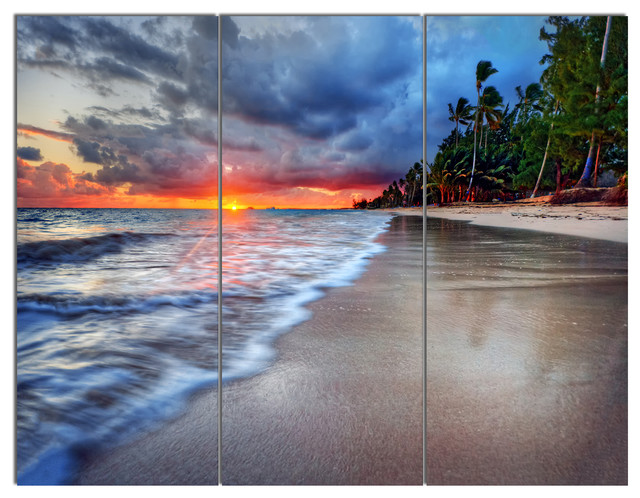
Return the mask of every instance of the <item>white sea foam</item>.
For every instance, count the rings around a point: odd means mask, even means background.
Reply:
[[[20,483],[64,483],[71,477],[76,450],[117,443],[180,411],[192,390],[217,383],[218,370],[216,211],[185,210],[22,210],[18,210],[17,385],[18,474]],[[328,288],[352,284],[364,270],[370,258],[385,248],[374,240],[386,227],[390,214],[347,211],[256,211],[225,213],[223,237],[223,334],[223,381],[254,375],[269,367],[277,356],[274,340],[311,316],[305,305],[321,297]]]

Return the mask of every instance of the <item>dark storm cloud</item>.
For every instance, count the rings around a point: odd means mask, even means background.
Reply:
[[[136,118],[138,117],[157,121],[161,121],[162,119],[159,112],[150,110],[146,107],[135,108],[129,105],[126,105],[119,109],[111,109],[101,106],[91,106],[87,108],[87,110],[96,114],[112,119],[117,119]]]
[[[74,69],[81,73],[86,73],[92,78],[118,78],[147,81],[146,73],[174,79],[180,79],[179,60],[178,55],[149,43],[126,28],[116,26],[111,18],[40,16],[18,16],[18,61],[22,64],[45,67],[56,67],[60,69]]]
[[[90,40],[90,47],[108,53],[126,65],[145,70],[160,76],[179,80],[182,72],[179,68],[179,57],[165,49],[151,44],[128,29],[114,25],[108,18],[82,18],[81,23],[86,34],[85,40]]]
[[[17,147],[17,156],[22,159],[32,161],[38,161],[43,159],[40,149],[28,146],[26,147]]]
[[[127,183],[131,185],[130,192],[143,193],[170,193],[172,186],[177,186],[186,191],[190,185],[200,191],[199,182],[214,181],[217,169],[206,156],[214,154],[215,149],[211,147],[216,141],[215,135],[206,136],[206,127],[200,122],[179,122],[155,128],[146,128],[141,126],[131,127],[127,131],[123,131],[122,126],[105,123],[105,131],[117,137],[112,139],[104,136],[95,136],[94,141],[76,137],[74,141],[76,153],[85,162],[102,166],[95,174],[87,173],[83,178],[105,186],[120,186]],[[75,127],[85,136],[88,126],[83,123],[92,122],[92,118],[88,118],[82,123],[77,122]],[[185,128],[190,128],[190,133],[185,132]]]
[[[114,186],[120,186],[127,183],[135,184],[141,181],[139,168],[135,164],[127,163],[110,166],[105,166],[99,170],[94,174],[90,173],[86,173],[80,176],[81,179],[87,180],[107,187]]]
[[[162,36],[165,24],[166,26],[167,17],[160,16],[145,20],[141,25],[141,26],[147,35],[154,36]]]
[[[107,125],[108,124],[104,121],[92,115],[88,117],[86,121],[89,127],[90,126],[92,129],[97,130],[101,130],[106,129]]]
[[[130,163],[127,157],[123,154],[119,154],[110,147],[102,146],[96,142],[88,142],[77,138],[73,141],[76,146],[78,155],[83,158],[85,162],[97,164],[103,166],[94,174],[86,174],[84,178],[106,186],[116,186],[128,183],[135,183],[144,181],[139,168],[136,164]]]
[[[146,75],[132,66],[120,63],[108,57],[101,57],[96,60],[95,64],[86,68],[88,70],[93,70],[97,77],[109,79],[117,79],[130,80],[148,83],[149,81]]]
[[[75,49],[78,43],[80,36],[79,32],[71,25],[72,18],[61,16],[18,16],[17,21],[18,30],[17,33],[18,42],[29,43],[37,42],[44,52],[51,54],[55,45],[61,45],[70,49]]]
[[[230,81],[223,89],[225,109],[248,120],[263,124],[283,125],[303,136],[323,138],[339,134],[354,127],[356,114],[393,105],[395,86],[419,67],[421,59],[414,32],[406,21],[388,17],[356,18],[310,18],[307,32],[297,30],[287,35],[267,33],[253,39],[236,34],[238,28],[232,20],[223,20],[223,38],[238,39],[236,50],[230,42],[223,55],[223,81]],[[351,38],[351,22],[359,27],[358,37]]]
[[[77,138],[74,141],[78,155],[82,158],[84,162],[87,162],[101,165],[105,164],[101,153],[101,149],[100,143],[96,142],[90,142]]]
[[[372,138],[368,136],[361,133],[354,133],[345,136],[338,140],[335,147],[339,150],[348,151],[362,151],[367,149],[373,142]]]
[[[185,89],[179,87],[170,82],[165,81],[161,83],[158,89],[159,99],[161,103],[171,108],[180,107],[184,106],[188,99],[188,94]]]
[[[218,20],[217,16],[196,16],[193,21],[193,26],[197,33],[203,37],[208,40],[217,40],[218,32]]]
[[[170,112],[182,112],[187,101],[217,113],[217,18],[213,16],[198,16],[193,18],[173,17],[152,18],[141,22],[136,18],[123,17],[49,16],[18,16],[18,67],[36,68],[51,72],[69,73],[87,79],[87,86],[103,96],[118,95],[117,91],[109,83],[113,81],[125,81],[153,86],[163,105],[168,102],[178,106]]]
[[[182,128],[185,134],[197,140],[200,144],[213,146],[217,146],[218,141],[217,136],[217,129],[212,122],[208,122],[203,120],[189,119],[184,119],[182,122]]]
[[[132,124],[111,119],[119,114],[117,111],[113,113],[100,111],[94,111],[94,114],[78,117],[68,116],[65,122],[59,125],[69,131],[73,141],[79,140],[104,142],[111,141],[115,143],[127,138],[133,138],[146,139],[152,137],[155,129],[162,126],[160,124],[151,126],[136,123]],[[104,119],[97,117],[97,113],[106,118]]]
[[[238,36],[240,32],[238,27],[231,17],[225,15],[222,19],[222,43],[229,45],[233,49],[237,48],[238,42]]]
[[[279,150],[282,143],[288,150],[262,158],[273,171],[293,158],[299,169],[294,173],[288,168],[289,179],[280,171],[274,176],[294,186],[303,181],[318,187],[317,182],[348,189],[354,169],[362,168],[356,176],[380,179],[378,172],[384,171],[384,182],[402,175],[421,155],[422,76],[421,31],[418,19],[391,17],[334,17],[223,19],[223,111],[227,115],[257,129],[273,129],[271,151]],[[237,161],[252,162],[251,156],[244,156]],[[328,170],[332,172],[330,177],[323,174]],[[285,138],[287,132],[295,138]]]

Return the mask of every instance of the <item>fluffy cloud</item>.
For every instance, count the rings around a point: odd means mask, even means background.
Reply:
[[[18,158],[17,163],[17,199],[64,199],[77,196],[94,196],[108,194],[112,191],[104,186],[91,182],[72,172],[66,164],[47,162],[37,166],[32,166]]]
[[[111,16],[102,17],[18,16],[18,69],[37,69],[51,73],[69,82],[71,88],[79,85],[96,94],[96,104],[57,120],[62,131],[44,129],[28,124],[18,125],[23,134],[37,134],[69,142],[80,161],[100,166],[96,171],[75,177],[76,182],[102,186],[107,190],[127,185],[129,192],[170,196],[209,197],[216,180],[217,162],[209,160],[217,156],[217,46],[217,18],[213,16],[184,17],[172,16],[154,18]],[[52,189],[52,184],[42,181],[32,185]],[[66,105],[61,97],[61,108]]]

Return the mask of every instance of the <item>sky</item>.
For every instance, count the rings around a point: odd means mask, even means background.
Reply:
[[[422,26],[420,16],[391,17],[379,16],[352,17],[330,16],[295,17],[237,16],[223,19],[222,30],[223,190],[241,205],[290,207],[302,204],[318,207],[351,207],[353,199],[377,197],[391,182],[404,176],[412,165],[422,157]]]
[[[19,16],[17,20],[17,206],[210,207],[217,206],[217,17]],[[222,19],[223,207],[350,207],[354,198],[378,196],[389,183],[403,176],[422,155],[422,29],[420,16],[325,16],[297,17],[241,16]]]
[[[214,202],[217,189],[217,136],[217,17],[100,17],[18,16],[17,21],[17,206],[152,207],[208,207]]]
[[[538,63],[548,51],[547,43],[539,40],[540,28],[545,27],[546,16],[427,16],[427,80],[426,84],[427,108],[427,162],[431,164],[438,150],[438,145],[455,129],[455,124],[449,120],[448,102],[455,108],[459,97],[466,97],[473,106],[477,100],[475,73],[478,62],[487,59],[499,72],[488,78],[485,84],[495,86],[503,97],[503,102],[513,108],[518,101],[515,89],[518,85],[524,90],[530,83],[539,82],[544,67]]]
[[[17,206],[217,207],[217,17],[139,16],[17,17]],[[351,207],[353,199],[373,198],[422,158],[422,18],[418,16],[260,16],[223,16],[222,33],[222,183],[224,207]],[[475,67],[480,60],[490,60],[498,72],[487,79],[512,107],[518,102],[515,89],[539,81],[543,68],[539,63],[548,46],[538,38],[545,16],[427,16],[427,164],[433,161],[439,145],[454,127],[446,105],[464,97],[475,104]]]

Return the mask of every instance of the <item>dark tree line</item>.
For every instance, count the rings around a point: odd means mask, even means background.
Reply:
[[[398,180],[394,180],[382,193],[381,195],[368,201],[364,198],[359,200],[353,199],[353,208],[358,209],[392,208],[399,207],[422,206],[423,190],[422,184],[423,178],[423,163],[421,161],[415,163],[408,171],[406,175]]]

